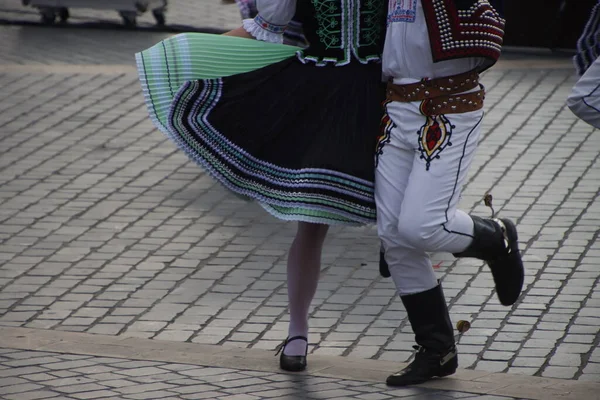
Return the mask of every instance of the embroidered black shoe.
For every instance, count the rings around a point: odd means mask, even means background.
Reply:
[[[295,337],[288,338],[282,343],[277,347],[277,351],[275,355],[280,354],[280,368],[286,371],[295,372],[305,371],[307,364],[307,360],[308,342],[307,344],[307,348],[304,356],[289,356],[283,353],[287,344],[295,340],[303,340],[307,343],[307,338],[303,336],[293,336]]]
[[[451,375],[455,373],[458,366],[458,358],[455,345],[443,353],[438,353],[434,351],[428,350],[421,346],[414,346],[417,351],[414,361],[405,368],[397,373],[389,376],[386,381],[386,385],[397,387],[419,384],[437,377],[443,377]]]

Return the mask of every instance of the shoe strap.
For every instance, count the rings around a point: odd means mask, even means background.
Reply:
[[[308,343],[307,337],[303,336],[296,336],[286,339],[286,344],[296,340],[303,340]]]
[[[420,345],[414,345],[413,348],[414,349],[416,354],[429,353],[433,352],[439,354],[443,356],[447,356],[448,354],[452,354],[456,353],[456,345],[453,345],[447,349],[442,352],[436,352],[426,348]]]
[[[279,355],[280,352],[285,349],[285,346],[289,343],[295,340],[303,340],[308,343],[307,337],[303,336],[296,336],[289,338],[291,337],[286,338],[283,342],[278,345],[275,350],[276,350],[275,356]]]

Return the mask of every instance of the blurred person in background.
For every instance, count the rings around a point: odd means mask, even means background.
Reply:
[[[600,1],[593,8],[589,19],[577,43],[577,52],[574,58],[574,62],[577,73],[579,77],[570,94],[567,100],[567,104],[570,110],[579,118],[596,128],[600,128],[600,15]]]

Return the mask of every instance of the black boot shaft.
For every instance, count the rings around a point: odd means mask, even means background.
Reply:
[[[401,371],[388,377],[386,383],[391,386],[403,386],[421,383],[435,377],[443,377],[453,374],[458,366],[458,360],[453,333],[453,329],[441,284],[434,288],[420,293],[405,296],[401,296],[414,332],[418,350],[412,363]]]
[[[518,244],[518,236],[516,226],[510,219],[485,219],[475,216],[471,216],[474,224],[474,233],[473,241],[465,251],[453,255],[457,257],[473,257],[486,261],[491,270],[496,287],[496,291],[501,304],[508,306],[513,305],[518,299],[522,290],[524,281],[524,268]]]
[[[484,219],[476,216],[471,216],[474,224],[474,234],[473,240],[469,247],[463,252],[454,254],[455,257],[470,257],[485,260],[494,259],[501,256],[506,253],[506,246],[503,233],[499,225],[492,220],[488,219]]]
[[[443,352],[454,345],[453,327],[450,318],[445,298],[441,284],[424,292],[403,296],[400,297],[407,311],[410,323],[415,334],[415,340],[417,344],[431,351]]]

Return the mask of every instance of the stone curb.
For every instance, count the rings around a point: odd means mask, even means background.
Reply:
[[[227,348],[221,346],[173,342],[127,337],[120,337],[71,332],[8,327],[0,327],[0,348],[7,348],[84,355],[189,364],[210,367],[223,367],[276,373],[281,372],[273,352],[256,349]],[[600,399],[600,384],[567,380],[465,370],[460,370],[450,378],[431,381],[419,386],[433,389],[466,392],[478,394],[518,397],[522,399],[541,400],[587,400]],[[407,364],[372,360],[361,360],[344,357],[310,355],[308,375],[370,382],[383,382],[386,376],[405,366]]]

